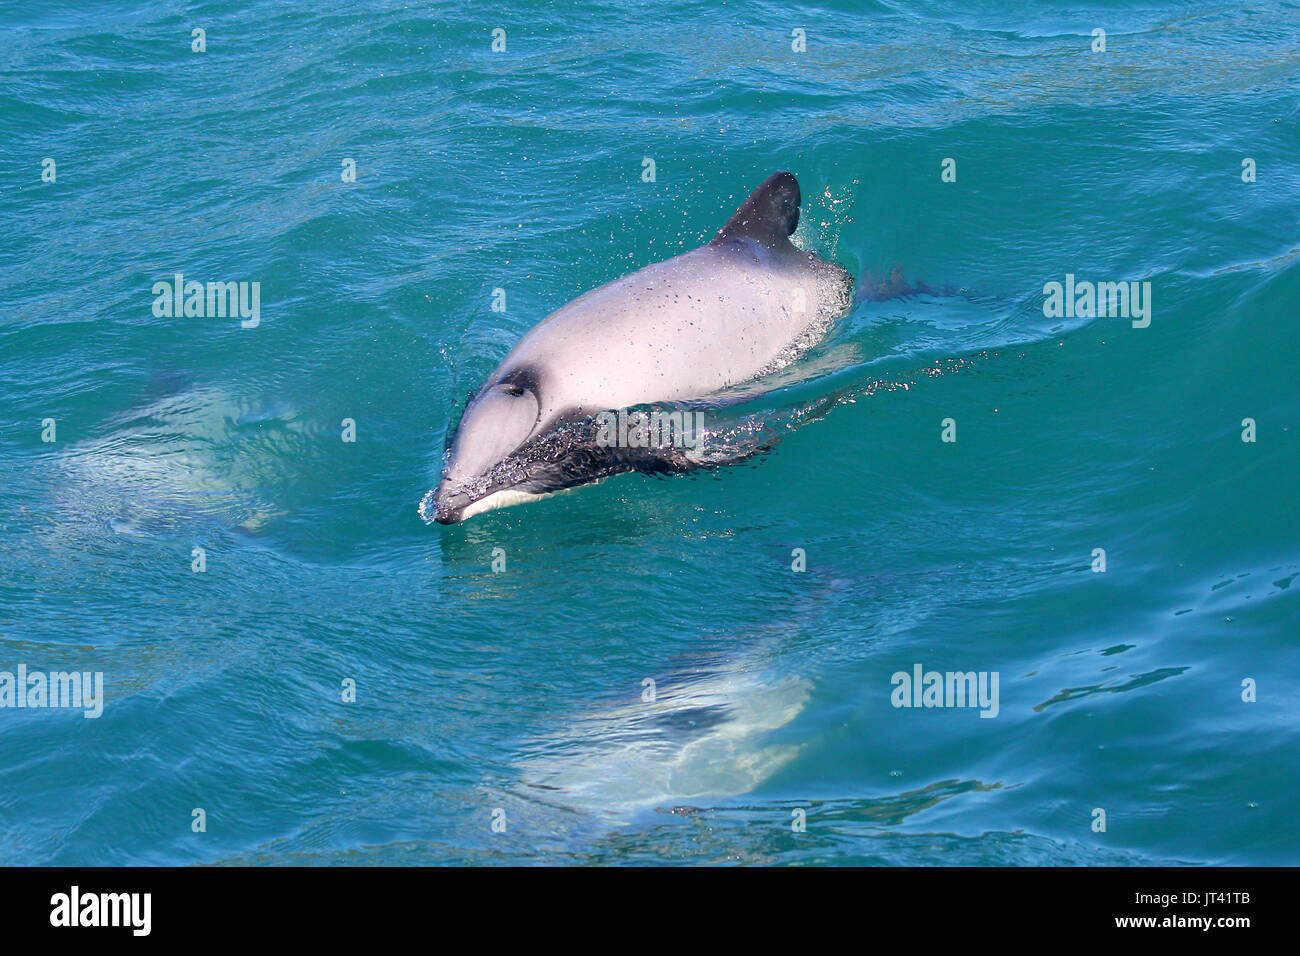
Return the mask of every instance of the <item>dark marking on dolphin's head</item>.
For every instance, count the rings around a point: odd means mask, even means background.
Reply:
[[[545,377],[536,367],[519,366],[494,377],[470,398],[457,425],[449,434],[442,476],[438,486],[421,500],[419,511],[424,520],[453,525],[481,512],[582,485],[619,472],[636,470],[642,463],[623,449],[603,447],[597,440],[598,426],[591,414],[577,408],[547,414],[544,401]]]
[[[540,430],[543,406],[540,371],[532,366],[517,366],[496,376],[469,398],[458,422],[448,433],[443,472],[438,487],[421,502],[421,516],[446,524],[459,522],[473,504],[511,485],[507,478],[510,473],[518,479],[526,478],[518,469],[502,475],[503,468]]]
[[[599,415],[577,408],[543,417],[538,378],[519,375],[493,381],[476,395],[467,406],[450,442],[441,483],[421,500],[419,512],[426,521],[454,525],[475,514],[601,480],[612,475],[634,471],[663,474],[684,472],[696,467],[679,448],[621,448],[602,441]]]

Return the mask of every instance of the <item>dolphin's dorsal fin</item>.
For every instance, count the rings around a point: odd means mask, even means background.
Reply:
[[[714,245],[737,239],[749,238],[756,240],[769,249],[788,244],[788,237],[793,234],[798,224],[801,196],[798,182],[790,172],[782,171],[773,175],[757,187],[722,228],[709,245]]]

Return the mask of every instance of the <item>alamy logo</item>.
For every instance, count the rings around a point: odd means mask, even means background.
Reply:
[[[1151,324],[1151,281],[1113,282],[1093,282],[1085,280],[1076,281],[1075,274],[1066,274],[1065,282],[1049,281],[1043,287],[1044,296],[1043,313],[1046,318],[1105,317],[1131,318],[1133,328],[1145,328]]]
[[[20,664],[15,672],[0,671],[0,708],[83,708],[85,718],[92,719],[101,717],[103,709],[103,672],[52,672],[28,671],[26,664]]]
[[[695,449],[704,443],[704,414],[700,412],[662,412],[657,410],[636,412],[621,409],[601,412],[596,417],[598,428],[596,444],[603,447],[658,448],[674,446]]]
[[[148,936],[151,931],[151,893],[81,893],[78,886],[73,885],[68,893],[58,893],[51,897],[50,925],[56,927],[131,927],[135,936]]]
[[[157,281],[151,289],[155,299],[152,313],[159,318],[184,317],[213,318],[240,317],[242,328],[256,328],[260,322],[260,282],[254,281],[225,282],[215,281],[204,283],[192,280],[186,281],[182,273],[175,273],[171,283],[165,280]]]
[[[981,718],[997,717],[999,710],[999,672],[951,672],[923,671],[922,664],[916,663],[911,673],[900,671],[891,675],[891,683],[896,686],[891,694],[891,703],[896,708],[925,707],[979,707]]]

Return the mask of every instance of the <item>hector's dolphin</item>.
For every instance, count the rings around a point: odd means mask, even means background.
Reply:
[[[819,340],[850,305],[853,283],[846,270],[797,248],[790,242],[799,220],[800,190],[794,175],[780,171],[760,185],[707,245],[643,269],[584,294],[544,319],[522,338],[466,406],[448,447],[441,483],[420,502],[421,516],[446,524],[627,471],[683,471],[693,466],[683,449],[632,448],[594,440],[593,415],[657,403],[680,403],[705,399],[723,389],[755,379]]]

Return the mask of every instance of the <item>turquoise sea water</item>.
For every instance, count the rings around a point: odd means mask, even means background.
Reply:
[[[484,863],[1294,864],[1299,858],[1300,407],[1296,326],[1300,289],[1300,7],[1294,4],[937,4],[349,4],[217,3],[0,4],[0,670],[103,672],[104,712],[0,708],[0,862],[11,864]],[[465,399],[526,329],[580,292],[706,241],[754,186],[780,168],[799,176],[805,203],[797,241],[860,276],[898,274],[920,293],[861,298],[838,328],[755,408],[784,438],[768,456],[693,479],[631,475],[447,528],[421,523],[415,505],[438,477],[445,433]],[[1150,281],[1151,320],[1044,317],[1043,285],[1069,276],[1092,281]],[[202,281],[260,281],[260,319],[154,316],[152,285],[178,273]],[[999,712],[892,707],[893,673],[925,670],[998,673]]]

